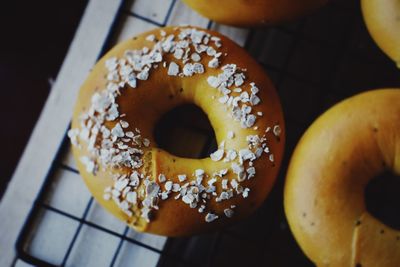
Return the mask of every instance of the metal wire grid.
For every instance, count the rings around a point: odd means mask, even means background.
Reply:
[[[61,163],[69,140],[64,140],[24,226],[16,243],[18,258],[37,266],[55,266],[26,251],[30,241],[30,237],[37,227],[35,223],[44,211],[50,211],[76,222],[77,226],[69,243],[60,265],[65,267],[83,227],[90,227],[118,239],[109,266],[114,266],[125,241],[160,255],[157,266],[212,266],[223,265],[240,266],[312,266],[297,246],[287,226],[282,206],[283,177],[288,161],[288,157],[301,134],[307,126],[320,112],[333,103],[347,96],[369,88],[374,84],[382,85],[381,81],[385,80],[389,84],[400,84],[390,65],[379,53],[374,46],[359,48],[359,34],[366,36],[360,23],[361,17],[355,2],[347,1],[335,3],[322,10],[320,14],[293,24],[266,29],[251,29],[244,46],[263,65],[274,81],[282,100],[287,122],[287,151],[276,186],[262,208],[248,220],[226,230],[211,234],[186,238],[169,238],[162,249],[127,236],[130,229],[126,226],[122,233],[87,220],[87,215],[94,202],[91,196],[80,217],[47,204],[44,200],[49,191],[56,172],[60,170],[75,173],[79,173],[72,167]],[[101,55],[108,49],[124,16],[130,16],[157,27],[162,27],[167,25],[177,1],[171,0],[164,18],[161,22],[151,17],[136,13],[129,10],[130,1],[124,1],[110,30],[109,36],[103,47]],[[352,78],[353,86],[344,87],[348,75],[345,67],[349,61],[368,73],[381,69],[385,70],[384,76],[372,81],[363,74]],[[263,56],[264,51],[263,47],[272,45],[265,41],[276,38],[288,39],[288,42],[279,42],[285,52],[280,55]],[[202,157],[209,154],[213,136],[209,135],[202,153]],[[324,27],[330,25],[328,33],[314,25],[325,21]],[[211,29],[219,26],[212,21],[208,21],[207,28]],[[362,87],[363,83],[353,83],[361,78],[368,86]],[[378,56],[364,57],[371,53]]]

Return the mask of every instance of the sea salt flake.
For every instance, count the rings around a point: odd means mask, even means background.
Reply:
[[[174,62],[170,62],[168,69],[167,75],[168,74],[170,76],[177,76],[179,72],[179,65],[178,65]]]
[[[249,188],[245,188],[242,194],[243,198],[247,198],[249,194],[250,190]]]
[[[108,71],[112,71],[116,69],[118,65],[117,60],[117,58],[116,57],[113,57],[109,58],[109,59],[105,61],[105,65],[108,70]]]
[[[227,200],[231,197],[229,193],[225,191],[223,191],[222,193],[221,191],[220,197],[219,195],[216,199],[216,202],[220,202],[226,200]]]
[[[254,94],[255,95],[256,94],[260,91],[259,90],[255,85],[254,83],[249,84],[251,85],[251,89],[250,89],[253,95]]]
[[[193,202],[195,199],[193,195],[192,194],[188,194],[182,197],[182,201],[187,204],[189,204],[193,203]]]
[[[205,209],[205,205],[201,205],[199,209],[198,210],[199,213],[203,213]]]
[[[212,213],[207,213],[206,217],[205,215],[205,220],[208,224],[209,223],[213,221],[214,221],[219,218],[218,216]]]
[[[218,88],[218,87],[221,83],[221,82],[217,77],[213,76],[209,76],[207,79],[208,84],[212,87],[214,88]]]
[[[205,32],[204,31],[200,31],[193,29],[191,35],[191,39],[193,43],[197,44],[201,43],[203,38],[205,34]]]
[[[184,50],[180,48],[176,48],[178,49],[175,49],[174,53],[174,57],[177,59],[182,59],[182,58],[184,54]]]
[[[279,137],[280,136],[282,131],[279,125],[275,125],[273,128],[273,134],[277,137]]]
[[[228,185],[227,187],[228,183],[228,179],[223,179],[221,185],[223,190],[224,188],[224,190],[228,189]]]
[[[243,166],[238,164],[238,163],[235,162],[231,164],[231,168],[234,173],[237,174],[238,174],[244,171],[244,170]]]
[[[80,145],[79,144],[77,137],[79,136],[79,129],[70,129],[67,134],[71,141],[72,145],[76,146]]]
[[[125,136],[129,138],[133,138],[134,137],[134,133],[131,131],[127,131],[129,132],[125,132]]]
[[[129,123],[125,121],[121,120],[120,121],[119,123],[121,124],[122,128],[128,128],[129,127]]]
[[[259,97],[253,94],[250,96],[250,102],[253,106],[258,105],[261,101]]]
[[[141,71],[141,72],[137,74],[137,79],[142,80],[147,80],[149,76],[149,69],[147,66],[146,68]]]
[[[234,82],[236,87],[238,87],[242,85],[243,85],[245,77],[243,73],[236,73],[234,76]]]
[[[179,176],[178,174],[178,179],[180,182],[184,182],[186,179],[187,178],[185,174],[180,174]]]
[[[160,183],[164,183],[166,180],[166,176],[163,174],[159,174],[158,179],[158,180]]]
[[[248,174],[247,178],[250,179],[255,176],[256,172],[256,169],[254,167],[250,167],[246,169],[247,174]]]
[[[186,76],[190,77],[191,76],[194,74],[194,65],[190,63],[188,63],[184,65],[183,70],[183,75]]]
[[[215,178],[211,178],[213,179],[211,179],[206,183],[210,186],[211,186],[218,180]]]
[[[147,147],[150,145],[150,140],[146,138],[145,137],[142,141],[144,146]]]
[[[113,189],[112,192],[113,197],[118,198],[121,194],[121,192],[116,189]]]
[[[175,192],[179,192],[181,190],[181,186],[179,184],[175,183],[172,185],[172,191]]]
[[[84,156],[80,158],[80,161],[85,165],[86,169],[87,172],[93,174],[94,174],[96,167],[96,166],[95,162],[88,157],[86,156]]]
[[[200,63],[194,63],[193,66],[193,71],[198,74],[200,74],[204,73],[204,66]]]
[[[221,177],[225,176],[228,172],[228,169],[222,169],[215,174]]]
[[[115,182],[114,187],[116,189],[119,191],[121,191],[129,184],[129,180],[125,178],[126,179],[121,179]]]
[[[147,42],[148,41],[153,42],[155,41],[155,35],[153,34],[149,35],[146,37]]]
[[[269,160],[272,162],[274,162],[274,155],[272,154],[269,155]]]
[[[132,88],[136,88],[137,86],[137,82],[135,74],[132,73],[131,75],[130,73],[127,79],[127,82],[130,87]]]
[[[129,209],[130,206],[128,202],[124,200],[124,201],[121,202],[119,206],[123,211],[124,209],[124,211]]]
[[[165,190],[170,191],[171,191],[173,186],[173,182],[171,181],[167,181],[165,184]]]
[[[215,57],[208,62],[208,67],[213,68],[217,68],[219,66],[219,62],[218,58]]]
[[[105,91],[101,93],[94,93],[91,99],[92,106],[96,112],[102,113],[111,105],[113,101],[110,95]]]
[[[160,188],[158,184],[154,182],[150,182],[146,187],[146,192],[147,196],[152,197],[158,196],[157,195],[158,193]]]
[[[254,160],[255,158],[255,157],[254,153],[247,148],[243,149],[242,148],[239,152],[239,154],[240,158],[244,161],[249,160]]]
[[[218,150],[210,154],[210,158],[214,161],[218,161],[222,159],[224,155],[224,150],[222,149],[218,149]]]
[[[137,193],[135,192],[129,192],[126,196],[126,201],[130,203],[135,204],[137,203]]]
[[[226,155],[224,161],[226,162],[233,161],[237,156],[237,152],[233,149],[229,149],[226,153]]]
[[[120,124],[121,123],[117,123],[111,131],[111,134],[116,137],[124,137],[124,132]]]
[[[249,128],[253,126],[256,120],[256,116],[255,116],[252,114],[251,114],[247,116],[246,121],[246,126]]]
[[[212,47],[210,46],[208,47],[206,52],[208,56],[214,56],[216,54],[216,50]]]
[[[226,217],[230,218],[233,217],[234,213],[234,211],[233,210],[228,208],[229,209],[224,209],[224,213]]]
[[[203,176],[205,173],[206,172],[202,169],[196,169],[195,172],[195,176]]]
[[[168,192],[162,192],[161,195],[161,199],[164,200],[168,198]]]
[[[191,59],[195,62],[199,62],[201,59],[200,55],[197,53],[192,53],[191,55]]]
[[[225,95],[221,97],[217,100],[222,104],[224,104],[228,101],[229,97],[230,96]]]

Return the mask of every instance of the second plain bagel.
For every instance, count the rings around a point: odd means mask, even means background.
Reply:
[[[294,151],[288,169],[284,193],[284,203],[285,211],[290,227],[297,241],[304,252],[317,266],[343,267],[366,266],[392,267],[400,266],[400,231],[390,228],[375,218],[366,210],[364,190],[369,181],[388,169],[396,174],[400,174],[400,89],[385,89],[366,92],[347,99],[336,105],[319,117],[305,132]]]
[[[284,140],[284,123],[279,99],[271,82],[260,65],[242,48],[219,33],[192,27],[167,27],[147,32],[119,44],[106,54],[95,66],[82,87],[75,107],[71,129],[69,135],[73,144],[73,151],[80,172],[89,189],[97,201],[115,216],[137,230],[168,236],[188,235],[218,228],[247,216],[260,206],[270,191],[277,175],[282,157]],[[197,105],[206,113],[214,129],[219,149],[204,159],[181,158],[157,147],[153,134],[157,121],[167,112],[175,107],[190,103]]]
[[[258,26],[271,24],[291,20],[310,12],[328,2],[328,0],[294,0],[239,0],[183,0],[186,4],[204,16],[217,22],[220,23],[236,26]]]
[[[397,64],[398,68],[400,68],[400,0],[362,0],[361,3],[364,20],[371,35],[380,48]]]

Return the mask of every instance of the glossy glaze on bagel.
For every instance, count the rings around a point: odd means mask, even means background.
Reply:
[[[380,48],[396,63],[400,69],[400,0],[362,0],[361,3],[364,19],[368,29],[372,37]]]
[[[400,232],[384,225],[368,213],[365,205],[364,190],[369,181],[388,169],[396,174],[400,174],[400,89],[386,89],[366,92],[347,99],[331,108],[316,120],[303,135],[294,152],[288,169],[284,194],[284,206],[290,227],[297,241],[306,255],[318,266],[353,266],[376,266],[389,267],[400,266]]]
[[[148,32],[119,44],[104,56],[95,66],[81,89],[74,113],[71,129],[69,135],[73,144],[73,151],[80,172],[96,200],[110,212],[137,230],[170,236],[187,235],[212,230],[247,216],[263,203],[274,182],[282,158],[284,139],[284,124],[279,100],[274,88],[261,67],[240,47],[225,37],[215,32],[189,27],[168,27]],[[214,129],[219,149],[208,158],[194,159],[177,157],[157,147],[153,135],[154,127],[161,116],[173,108],[188,103],[196,104],[206,113]]]
[[[286,0],[200,0],[183,0],[186,4],[204,16],[219,23],[221,23],[236,26],[258,26],[271,24],[294,19],[306,14],[328,2],[328,0],[304,0],[300,1]]]

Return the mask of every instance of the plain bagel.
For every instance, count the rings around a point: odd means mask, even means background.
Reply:
[[[303,0],[299,1],[287,0],[200,0],[184,0],[182,1],[202,15],[210,19],[220,23],[236,26],[255,26],[266,25],[294,19],[306,14],[328,2],[328,0]]]
[[[368,213],[365,205],[364,190],[369,181],[384,171],[389,170],[396,174],[400,174],[400,89],[383,89],[366,92],[347,99],[336,105],[319,117],[307,130],[297,145],[291,159],[286,178],[284,194],[284,207],[290,227],[297,241],[304,252],[317,266],[343,267],[350,266],[370,266],[391,267],[400,266],[400,232],[385,225]]]
[[[170,236],[188,235],[218,228],[247,216],[260,206],[273,186],[281,162],[285,138],[283,117],[279,100],[274,87],[261,66],[240,47],[219,33],[191,27],[168,27],[147,32],[117,45],[96,64],[82,87],[75,107],[71,129],[68,133],[73,145],[73,151],[81,175],[96,200],[111,213],[137,230]],[[153,137],[154,127],[161,116],[173,108],[190,102],[200,107],[207,115],[214,129],[219,148],[210,157],[202,159],[192,159],[178,157],[158,148]]]
[[[377,44],[397,65],[400,69],[400,0],[362,0],[361,3],[364,20],[371,35]]]

